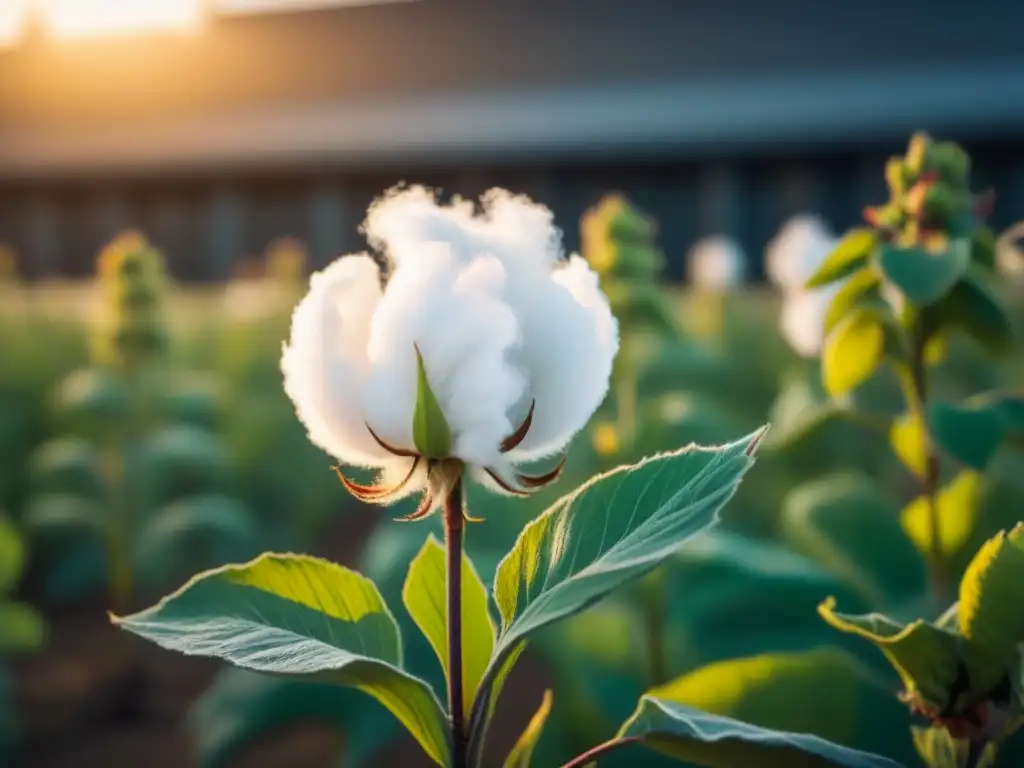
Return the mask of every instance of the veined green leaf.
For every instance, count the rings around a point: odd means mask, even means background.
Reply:
[[[836,629],[859,636],[873,643],[888,659],[902,679],[908,693],[921,698],[937,711],[942,711],[946,708],[950,694],[954,689],[959,670],[958,637],[920,619],[904,626],[878,612],[856,617],[835,612],[835,601],[829,598],[819,606],[819,614]]]
[[[826,339],[822,357],[823,383],[830,396],[837,397],[847,394],[874,374],[882,361],[885,353],[886,329],[880,313],[868,307],[858,307],[844,316],[836,325]]]
[[[882,244],[879,249],[879,264],[886,276],[914,305],[923,306],[934,304],[948,294],[967,269],[970,262],[970,243],[967,239],[951,241],[949,248],[941,253],[931,253],[921,248],[900,248],[890,244]]]
[[[505,761],[504,768],[531,768],[532,755],[541,736],[543,729],[552,707],[552,691],[546,690],[540,706],[529,722],[510,752]]]
[[[887,758],[838,745],[813,735],[772,730],[694,709],[671,699],[671,688],[661,692],[657,689],[643,697],[636,711],[620,730],[619,738],[638,740],[656,750],[692,764],[712,768],[750,768],[754,766],[783,765],[792,768],[903,768],[899,764]]]
[[[740,480],[753,461],[753,452],[763,430],[720,448],[690,446],[671,453],[658,455],[596,477],[550,507],[524,529],[510,553],[499,564],[495,579],[494,593],[502,624],[496,648],[496,657],[539,628],[583,610],[619,586],[650,571],[677,550],[683,542],[715,521],[718,512],[733,495]]]
[[[437,656],[447,679],[448,673],[447,645],[446,550],[431,533],[411,563],[402,593],[403,602],[413,620],[427,639]],[[462,610],[463,686],[465,711],[469,711],[494,647],[496,628],[489,614],[487,590],[468,556],[464,552],[462,564]]]
[[[594,478],[560,500],[526,526],[510,552],[499,564],[495,578],[494,594],[501,618],[501,630],[485,679],[485,687],[501,669],[507,656],[535,631],[585,609],[629,581],[643,576],[672,555],[687,539],[715,522],[718,512],[733,495],[741,479],[752,464],[754,451],[765,429],[717,449],[692,446],[648,458],[635,465],[621,467]]]
[[[0,514],[0,596],[4,595],[15,587],[21,575],[24,562],[24,547],[21,539],[8,519]]]
[[[940,491],[937,498],[939,525],[940,550],[946,558],[954,557],[964,547],[974,530],[980,510],[980,499],[983,477],[976,472],[964,471]],[[926,497],[918,496],[901,512],[901,523],[907,535],[921,553],[927,555],[933,552],[930,506]]]
[[[417,347],[415,351],[417,363],[417,394],[414,413],[413,426],[414,443],[418,451],[427,458],[440,459],[448,458],[450,452],[452,439],[451,430],[441,407],[430,385],[422,355]]]
[[[250,670],[301,677],[313,682],[331,682],[356,688],[378,699],[408,729],[435,763],[446,766],[449,752],[445,719],[440,703],[425,682],[401,670],[401,641],[397,625],[373,582],[344,567],[311,556],[265,554],[248,563],[223,567],[202,573],[151,608],[124,618],[113,617],[114,623],[171,651],[223,659]]]
[[[847,233],[806,284],[806,288],[815,288],[824,286],[845,278],[866,265],[878,242],[878,236],[874,230],[866,228],[856,228]]]
[[[968,639],[967,661],[972,690],[979,693],[987,693],[1009,672],[1012,660],[1019,654],[1018,645],[1024,642],[1024,522],[1008,532],[1001,532],[984,544],[965,571],[960,587],[958,617],[961,634]]]

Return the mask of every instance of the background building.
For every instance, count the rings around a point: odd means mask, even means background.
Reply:
[[[660,220],[673,276],[682,276],[682,256],[697,237],[717,231],[736,237],[755,258],[784,219],[800,210],[817,210],[837,231],[855,223],[862,200],[882,197],[881,164],[919,127],[962,142],[976,158],[976,184],[1000,189],[994,222],[1002,227],[1024,217],[1024,53],[1020,43],[1024,5],[995,0],[972,4],[947,0],[869,0],[824,3],[811,0],[412,0],[301,11],[210,16],[194,34],[55,41],[31,25],[20,42],[0,52],[0,241],[15,246],[22,271],[32,276],[87,274],[99,245],[124,226],[142,226],[164,248],[179,279],[224,279],[241,257],[260,253],[277,236],[296,236],[308,242],[315,265],[361,243],[355,228],[370,197],[397,181],[423,182],[469,196],[497,184],[536,196],[553,207],[572,247],[578,242],[575,219],[606,190],[621,189]],[[310,0],[219,0],[221,6],[302,5]]]

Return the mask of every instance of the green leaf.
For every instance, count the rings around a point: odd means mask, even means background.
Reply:
[[[888,279],[913,305],[926,306],[935,303],[947,295],[964,274],[970,262],[970,242],[954,240],[945,252],[934,254],[920,248],[900,248],[891,244],[882,244],[879,249],[879,265]]]
[[[681,334],[681,324],[678,306],[674,303],[672,295],[658,284],[635,283],[626,281],[612,281],[604,287],[612,311],[622,327],[648,330],[664,338],[673,339]]]
[[[35,650],[43,644],[45,637],[45,626],[41,615],[30,605],[14,602],[0,602],[0,657]]]
[[[410,615],[437,655],[447,679],[448,675],[447,640],[446,549],[431,533],[411,563],[402,591],[403,602]],[[463,687],[465,711],[469,711],[491,656],[495,642],[496,628],[489,614],[487,590],[468,556],[463,552],[462,569],[462,609]]]
[[[98,453],[90,443],[77,437],[61,437],[49,441],[37,449],[31,458],[30,473],[33,491],[37,493],[63,493],[85,496],[99,500],[103,498],[104,491]]]
[[[956,556],[970,539],[978,520],[983,477],[975,471],[964,471],[940,491],[937,498],[940,549],[945,559],[950,559]],[[907,535],[921,553],[928,556],[934,551],[932,538],[930,505],[924,496],[918,496],[901,512],[901,523]]]
[[[716,448],[686,447],[674,452],[658,455],[595,477],[555,503],[525,527],[509,554],[499,564],[495,578],[494,594],[501,618],[501,628],[484,686],[497,674],[506,656],[538,629],[580,612],[629,581],[641,577],[669,558],[687,539],[715,522],[719,510],[729,501],[753,460],[753,454],[764,428],[736,442]]]
[[[860,307],[845,315],[826,339],[822,357],[823,384],[831,396],[838,397],[846,394],[868,379],[877,369],[884,357],[886,336],[885,326],[879,312],[867,307]]]
[[[937,726],[927,728],[911,727],[913,740],[918,753],[928,768],[960,768],[967,765],[971,745],[968,740],[955,740],[944,727]],[[998,754],[997,744],[990,743],[985,747],[980,762],[973,763],[973,768],[994,768]]]
[[[839,593],[842,602],[866,610],[870,607],[846,582],[808,558],[776,543],[751,538],[718,527],[697,535],[682,547],[668,568],[655,572],[669,575],[671,592],[686,598],[674,600],[668,620],[668,632],[677,629],[686,642],[665,643],[671,669],[691,669],[712,662],[767,652],[803,650],[834,642],[834,633],[818,619],[815,609],[824,595]],[[621,659],[630,658],[629,648],[636,640],[635,606],[623,601],[622,611],[632,611],[624,618],[619,632],[621,649],[611,648]],[[608,642],[615,635],[611,629],[592,629],[590,643]],[[565,625],[570,627],[591,614],[606,615],[607,603],[599,609],[584,613]]]
[[[0,513],[0,596],[7,594],[16,587],[21,576],[25,558],[24,548],[21,538],[9,520]]]
[[[983,268],[976,267],[969,270],[958,280],[949,293],[936,307],[941,322],[945,325],[959,328],[991,353],[999,355],[1012,349],[1014,341],[1014,329],[1001,300],[991,284],[992,278],[983,272]]]
[[[851,275],[849,279],[839,288],[829,305],[824,324],[824,332],[827,336],[845,316],[861,305],[873,303],[880,298],[881,277],[874,268],[864,268]]]
[[[932,404],[930,419],[935,439],[947,453],[970,468],[981,471],[986,469],[1004,437],[1004,422],[997,404],[973,399],[959,406],[939,401]]]
[[[810,381],[802,377],[790,377],[784,382],[776,399],[771,406],[770,421],[772,428],[764,439],[763,450],[770,451],[783,449],[800,441],[841,414],[842,409],[836,402],[827,397],[820,384],[819,377],[815,376],[815,381]]]
[[[299,679],[259,674],[235,667],[227,667],[221,671],[213,683],[194,704],[189,713],[189,730],[194,735],[199,768],[220,768],[245,762],[244,757],[262,748],[261,737],[300,722],[326,723],[338,732],[342,746],[339,764],[354,768],[373,764],[374,753],[397,735],[396,721],[359,691],[335,685],[303,682]]]
[[[638,740],[656,750],[691,764],[711,768],[746,768],[775,765],[799,768],[903,768],[890,759],[835,744],[814,735],[776,731],[698,710],[672,700],[670,688],[660,695],[658,689],[644,696],[636,711],[620,730],[619,738]]]
[[[581,611],[624,584],[647,573],[674,553],[685,540],[715,522],[719,510],[729,501],[752,461],[762,430],[718,449],[690,446],[598,475],[553,505],[524,528],[511,552],[500,562],[495,578],[494,593],[502,624],[495,652],[495,659],[539,628]]]
[[[835,629],[859,636],[873,643],[888,659],[900,676],[909,695],[921,699],[937,711],[945,711],[951,693],[954,689],[960,667],[957,636],[920,619],[905,626],[879,613],[855,616],[835,612],[835,601],[830,598],[819,605],[819,614]]]
[[[552,703],[552,696],[551,691],[547,690],[538,709],[531,719],[508,755],[504,763],[504,768],[531,768],[533,753],[540,738],[547,719],[551,711]]]
[[[25,530],[30,539],[34,554],[44,565],[44,583],[47,597],[57,601],[78,597],[102,586],[107,576],[106,509],[94,500],[84,496],[54,493],[45,493],[32,499],[24,514]]]
[[[416,347],[417,373],[417,395],[413,423],[413,432],[414,442],[420,454],[429,459],[444,459],[449,457],[452,440],[451,431],[442,409],[430,385],[423,359],[418,347]]]
[[[815,288],[827,285],[847,277],[866,265],[878,242],[878,236],[874,230],[866,228],[858,228],[850,231],[844,236],[806,284],[806,288]]]
[[[203,494],[186,498],[162,508],[142,525],[135,541],[134,556],[135,566],[142,582],[153,587],[166,584],[184,572],[190,573],[231,562],[245,561],[259,552],[259,528],[249,511],[236,499],[218,494]]]
[[[925,441],[925,427],[922,419],[917,413],[907,412],[896,418],[890,427],[889,436],[890,444],[895,454],[907,469],[919,478],[923,478],[925,474],[927,461],[927,449]]]
[[[821,567],[841,578],[872,606],[912,598],[925,587],[926,575],[918,554],[901,529],[898,518],[899,506],[870,476],[853,472],[831,473],[791,489],[784,502],[780,521],[782,536],[792,547],[815,560]]]
[[[715,716],[724,717],[765,729],[812,735],[842,745],[882,749],[887,755],[900,750],[891,737],[899,733],[907,717],[906,710],[887,689],[876,682],[876,675],[849,652],[829,647],[820,647],[795,653],[766,653],[724,660],[685,674],[647,694],[658,699],[669,700]],[[806,702],[829,701],[828,708],[807,707]],[[894,728],[879,727],[887,719]],[[760,765],[762,761],[752,761],[750,765]]]
[[[982,546],[964,573],[960,586],[958,616],[960,632],[969,642],[966,660],[973,692],[988,693],[1010,670],[1011,662],[1019,656],[1018,645],[1024,642],[1024,522],[1008,532],[1000,532]]]
[[[374,584],[354,571],[312,556],[264,554],[249,563],[224,567],[202,573],[151,608],[124,618],[113,617],[114,623],[169,650],[195,655],[220,658],[243,668],[354,687],[376,698],[409,730],[430,757],[441,766],[447,764],[449,750],[444,713],[435,695],[424,682],[401,670],[401,642],[397,625]]]

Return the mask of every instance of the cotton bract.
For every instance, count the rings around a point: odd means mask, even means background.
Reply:
[[[576,255],[566,258],[550,212],[545,207],[498,189],[484,195],[479,215],[471,200],[441,206],[427,189],[392,189],[370,207],[364,227],[369,243],[385,259],[386,271],[367,253],[344,256],[311,278],[309,292],[296,308],[282,359],[285,388],[314,443],[345,464],[382,470],[377,486],[345,483],[361,499],[385,503],[427,487],[419,515],[431,511],[454,471],[468,467],[475,478],[498,490],[519,494],[556,477],[560,464],[548,474],[533,478],[516,471],[517,464],[559,455],[604,399],[618,342],[617,324],[590,265]],[[432,400],[439,408],[451,439],[445,456],[426,455],[413,430],[424,377]]]

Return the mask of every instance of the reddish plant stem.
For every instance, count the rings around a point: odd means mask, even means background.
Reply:
[[[446,576],[447,592],[446,600],[448,621],[447,632],[448,685],[449,721],[452,739],[452,768],[467,768],[467,736],[464,711],[462,629],[462,558],[464,521],[462,483],[460,478],[455,483],[445,500],[444,509],[444,523],[447,560]]]
[[[564,764],[561,768],[583,768],[596,760],[600,757],[604,756],[620,748],[639,741],[637,737],[618,737],[602,743],[595,746]]]

